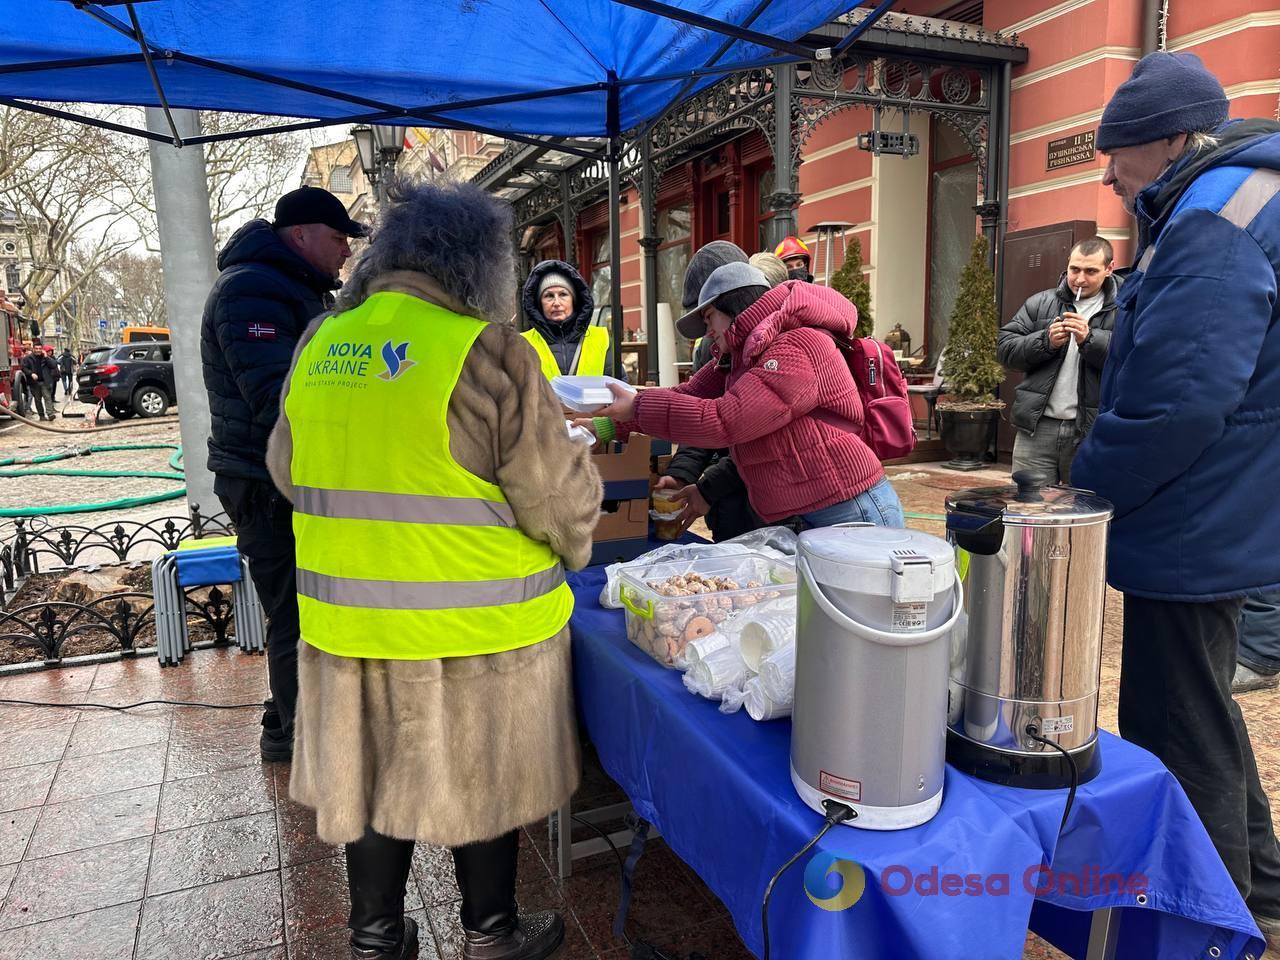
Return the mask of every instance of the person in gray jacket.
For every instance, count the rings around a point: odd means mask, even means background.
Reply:
[[[1097,414],[1102,373],[1114,324],[1119,277],[1113,276],[1113,249],[1106,239],[1095,237],[1081,241],[1071,250],[1068,266],[1056,288],[1033,295],[999,332],[997,352],[1003,366],[1027,374],[1016,390],[1011,419],[1017,430],[1013,454],[1013,471],[1031,472],[1045,483],[1070,483],[1071,462]]]

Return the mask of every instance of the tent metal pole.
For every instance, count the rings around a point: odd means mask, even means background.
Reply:
[[[96,5],[87,3],[82,5],[76,4],[77,8],[102,24],[136,42],[138,38],[134,33],[131,28]]]
[[[619,128],[619,92],[616,73],[610,69],[607,96],[606,126],[609,136],[608,210],[610,235],[610,310],[613,368],[612,375],[619,379],[624,379],[621,348],[623,341],[624,325],[621,293],[620,186],[620,172],[622,145],[621,132]]]
[[[676,106],[682,102],[695,81],[687,78],[682,85],[679,91],[653,119],[645,123],[638,136],[644,138],[660,122],[667,117]],[[743,22],[742,27],[749,27],[771,4],[773,0],[761,0]],[[715,54],[704,63],[704,68],[713,66],[728,52],[734,41],[728,39],[717,50]]]
[[[174,146],[182,148],[183,141],[177,127],[165,93],[152,59],[151,51],[142,30],[132,3],[127,3],[126,8],[129,15],[135,39],[138,44],[162,110],[173,138]]]
[[[55,118],[88,125],[111,131],[166,143],[172,143],[171,137],[146,130],[91,117],[84,116],[34,103],[9,97],[0,96],[0,104]]]
[[[612,2],[700,28],[709,32],[720,34],[775,50],[784,51],[806,59],[828,59],[829,48],[819,50],[767,34],[752,30],[653,0],[612,0]]]
[[[364,123],[401,117],[407,120],[422,119],[432,119],[381,112],[375,114],[353,115],[260,128],[254,130],[201,136],[186,143],[201,144],[286,132],[290,132],[351,123]],[[536,146],[542,146],[589,160],[602,160],[602,152],[583,149],[568,145],[551,138],[528,136],[500,129],[474,125],[459,121],[440,122],[439,118],[435,118],[435,123],[425,124],[440,129],[479,132]],[[80,119],[74,115],[69,115],[73,119]]]
[[[0,65],[0,75],[8,75],[60,69],[74,69],[87,67],[117,65],[136,63],[142,59],[142,54],[124,54],[120,55],[43,61],[14,64]]]

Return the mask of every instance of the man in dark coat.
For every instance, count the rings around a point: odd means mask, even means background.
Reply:
[[[1027,373],[1016,391],[1011,417],[1017,432],[1013,454],[1013,470],[1034,473],[1045,483],[1070,482],[1072,459],[1096,416],[1101,380],[1115,319],[1118,278],[1112,275],[1113,252],[1109,241],[1095,236],[1078,243],[1070,252],[1068,266],[1056,288],[1037,293],[1026,301],[1012,320],[999,331],[997,354],[1003,366]]]
[[[53,393],[58,377],[58,366],[51,354],[52,346],[47,351],[37,344],[21,359],[21,368],[29,388],[34,397],[35,406],[41,421],[53,421],[54,400]]]
[[[71,399],[72,393],[72,381],[75,365],[74,358],[68,346],[58,358],[59,370],[66,399]]]
[[[323,189],[306,186],[283,196],[277,203],[274,221],[254,220],[239,228],[217,258],[221,273],[207,299],[202,322],[201,354],[211,416],[208,467],[215,476],[214,490],[236,527],[239,551],[245,555],[268,620],[267,650],[271,698],[265,705],[261,750],[263,760],[289,760],[292,755],[292,729],[297,696],[297,644],[299,629],[291,503],[275,489],[265,465],[267,439],[279,413],[279,398],[296,343],[311,319],[332,306],[332,291],[338,287],[341,268],[351,254],[347,238],[365,236],[366,227],[350,219],[341,201]]]
[[[1237,659],[1238,621],[1245,598],[1280,592],[1280,514],[1267,503],[1280,467],[1280,123],[1264,119],[1228,121],[1228,101],[1221,84],[1193,54],[1156,52],[1143,58],[1103,111],[1096,147],[1109,158],[1104,178],[1138,220],[1137,263],[1122,287],[1097,418],[1075,461],[1076,481],[1115,504],[1108,546],[1108,580],[1125,598],[1118,718],[1121,735],[1157,755],[1180,782],[1262,931],[1280,940],[1280,854],[1245,721],[1230,692]]]

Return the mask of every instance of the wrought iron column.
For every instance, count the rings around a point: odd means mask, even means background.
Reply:
[[[657,250],[663,239],[657,235],[656,222],[657,218],[654,175],[651,157],[651,135],[646,132],[641,143],[640,213],[642,232],[639,242],[643,252],[645,319],[647,346],[647,368],[645,378],[648,382],[659,383],[658,364],[659,340],[657,303],[658,297]]]
[[[523,298],[521,294],[523,282],[530,272],[528,261],[528,257],[521,244],[522,230],[513,221],[510,240],[513,253],[512,267],[513,271],[512,281],[516,292],[512,319],[514,328],[522,331],[528,328],[528,318],[524,316],[523,305]]]
[[[796,233],[795,207],[801,199],[795,188],[797,182],[793,159],[792,131],[794,110],[793,95],[795,68],[791,63],[773,68],[774,126],[773,143],[775,190],[767,199],[773,214],[769,224],[769,245],[774,248],[787,236]]]
[[[619,111],[619,90],[616,73],[609,70],[609,85],[607,95],[607,131],[609,136],[608,185],[608,207],[611,271],[610,275],[611,327],[613,366],[612,376],[624,380],[621,348],[623,341],[624,326],[621,293],[620,191],[620,173],[622,146]]]
[[[559,182],[561,197],[561,210],[558,216],[560,221],[564,239],[564,250],[565,260],[576,268],[581,269],[576,253],[576,214],[571,199],[570,175],[567,170],[559,173]]]
[[[997,192],[998,211],[996,229],[996,260],[995,291],[998,321],[1002,324],[1006,321],[1003,306],[1003,283],[1005,272],[1005,240],[1008,226],[1009,196],[1009,170],[1011,146],[1011,77],[1012,65],[1006,61],[999,68],[998,91],[993,99],[999,102],[999,122],[994,134],[997,144],[997,162],[992,165],[998,169]]]
[[[996,266],[998,241],[997,228],[1002,214],[1000,198],[1000,158],[1007,151],[1007,144],[1001,142],[999,137],[1002,100],[998,90],[989,99],[985,152],[985,164],[983,168],[982,201],[975,209],[981,219],[982,231],[988,242],[988,264],[994,270]],[[988,70],[988,81],[990,88],[998,85],[1003,75],[995,66]]]

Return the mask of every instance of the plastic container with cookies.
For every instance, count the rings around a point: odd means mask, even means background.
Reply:
[[[719,626],[759,603],[795,594],[795,568],[757,553],[732,556],[673,562],[623,571],[620,578],[620,598],[625,610],[627,638],[665,666],[672,667],[690,642],[719,630]]]

